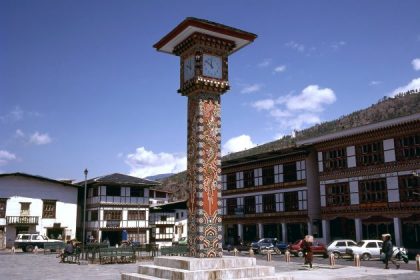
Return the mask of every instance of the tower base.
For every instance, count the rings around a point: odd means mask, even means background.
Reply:
[[[192,280],[204,280],[209,279],[213,280],[242,279],[258,280],[269,279],[283,279],[280,277],[275,277],[275,267],[256,265],[256,259],[248,257],[239,257],[225,256],[221,258],[197,258],[177,256],[169,257],[155,257],[153,265],[140,265],[138,269],[138,273],[123,273],[120,280],[148,280],[169,279]]]

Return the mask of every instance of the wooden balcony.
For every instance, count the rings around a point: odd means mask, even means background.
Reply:
[[[6,224],[11,225],[38,225],[39,216],[6,216]]]

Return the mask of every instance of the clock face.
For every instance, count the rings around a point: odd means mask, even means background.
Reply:
[[[195,63],[194,56],[190,56],[184,60],[184,81],[190,80],[190,79],[194,77],[195,73]]]
[[[209,77],[220,79],[222,79],[222,58],[218,56],[209,55],[207,54],[203,54],[203,75]]]

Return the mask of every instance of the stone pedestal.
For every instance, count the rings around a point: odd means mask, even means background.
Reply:
[[[255,280],[260,279],[281,279],[275,276],[275,271],[274,267],[256,265],[256,259],[248,257],[240,257],[224,256],[221,258],[196,258],[188,257],[175,256],[171,257],[156,257],[153,264],[139,266],[138,273],[123,273],[121,279],[124,280],[155,280],[162,279],[197,280],[204,280],[208,279],[215,280],[221,279],[225,280],[230,279],[251,279]]]

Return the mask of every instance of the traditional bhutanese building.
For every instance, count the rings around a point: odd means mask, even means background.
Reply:
[[[224,239],[225,243],[235,244],[239,241],[250,241],[264,237],[274,237],[286,242],[292,242],[308,234],[313,234],[317,239],[326,243],[336,238],[351,238],[357,240],[370,238],[379,239],[382,233],[390,233],[397,244],[412,248],[420,247],[420,137],[420,94],[418,90],[384,99],[368,108],[350,114],[333,121],[323,123],[298,132],[294,137],[290,136],[243,151],[227,155],[222,158],[222,204]],[[178,188],[186,188],[181,173],[164,181],[164,185]],[[184,189],[174,194],[185,194]],[[186,198],[180,195],[177,199]]]
[[[117,173],[103,176],[90,179],[86,181],[87,188],[86,207],[86,240],[94,239],[100,242],[107,240],[113,245],[118,244],[125,238],[142,243],[150,243],[150,238],[151,228],[149,225],[149,207],[153,204],[162,204],[168,202],[168,193],[164,191],[156,190],[155,187],[160,186],[159,182],[144,179]],[[79,196],[79,205],[83,205],[83,190],[81,190]],[[85,182],[83,181],[77,184],[84,187]],[[80,221],[80,228],[82,228],[82,221]]]
[[[387,99],[364,111],[358,112],[335,122],[334,126],[327,124],[320,130],[325,129],[322,133],[312,134],[317,128],[312,128],[302,132],[303,139],[296,142],[299,147],[311,146],[316,150],[319,180],[321,214],[323,235],[327,241],[339,238],[368,239],[377,239],[384,233],[390,233],[398,246],[402,245],[412,248],[419,248],[420,242],[420,94],[415,93],[401,95],[395,98]],[[357,119],[363,119],[357,123]]]

